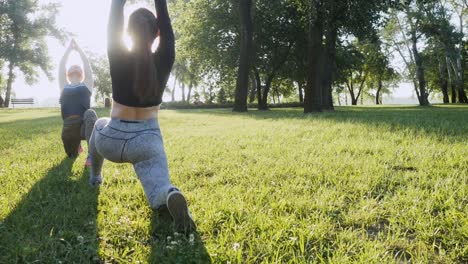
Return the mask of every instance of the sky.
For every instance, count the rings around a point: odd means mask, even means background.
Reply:
[[[59,1],[62,5],[61,9],[57,18],[57,24],[68,32],[72,33],[80,46],[85,50],[89,50],[98,54],[105,54],[107,45],[106,34],[107,22],[110,8],[111,0],[63,0]],[[17,98],[27,98],[34,97],[39,106],[58,106],[59,90],[57,78],[57,67],[66,49],[67,43],[63,44],[56,40],[52,39],[48,39],[49,52],[52,62],[55,68],[53,74],[55,80],[51,81],[42,73],[41,73],[39,82],[29,87],[24,81],[20,74],[14,84],[14,88]],[[402,84],[395,92],[393,96],[409,98],[413,97],[413,88],[408,84]],[[131,5],[127,4],[125,11],[127,17],[131,12],[140,7],[154,8],[147,5],[144,0],[143,2]],[[78,55],[72,52],[67,66],[74,64],[81,64]],[[40,2],[45,3],[50,2],[50,0],[41,0]],[[168,83],[172,83],[172,78]]]

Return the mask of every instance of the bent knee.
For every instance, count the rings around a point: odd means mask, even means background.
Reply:
[[[102,119],[98,119],[95,124],[95,128],[98,130],[102,130],[103,128],[107,126],[107,125],[110,121],[110,119],[108,118],[100,118]]]
[[[96,121],[98,118],[97,113],[92,109],[88,109],[84,114],[84,120]]]

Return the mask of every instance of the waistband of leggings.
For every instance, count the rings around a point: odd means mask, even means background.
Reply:
[[[157,119],[143,120],[126,120],[114,118],[112,118],[109,124],[110,127],[115,129],[120,130],[123,132],[137,132],[146,130],[159,129],[159,124]]]
[[[75,124],[80,123],[84,120],[83,119],[81,116],[70,116],[63,119],[63,123],[67,125]]]

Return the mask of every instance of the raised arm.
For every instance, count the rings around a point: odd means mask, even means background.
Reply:
[[[94,78],[92,68],[90,63],[89,60],[84,52],[79,45],[75,42],[75,48],[76,50],[79,54],[83,63],[84,68],[84,72],[85,76],[84,82],[87,87],[91,93],[94,87]]]
[[[168,78],[174,62],[175,58],[175,40],[170,18],[168,13],[167,4],[166,0],[155,0],[156,11],[158,20],[159,34],[159,46],[155,54],[157,67],[159,72],[163,75],[164,79]]]
[[[59,65],[59,74],[58,72],[59,88],[61,92],[67,84],[67,80],[66,65],[70,54],[72,50],[72,45],[70,45],[67,49],[64,55],[61,60],[61,61]]]
[[[112,0],[110,15],[108,25],[108,56],[112,56],[114,52],[120,52],[126,50],[123,42],[124,26],[124,7],[127,0]]]

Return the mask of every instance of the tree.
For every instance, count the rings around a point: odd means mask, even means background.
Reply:
[[[235,95],[234,111],[239,112],[247,112],[247,102],[249,82],[249,74],[251,66],[250,64],[251,60],[252,49],[253,43],[253,33],[252,10],[252,0],[239,0],[240,16],[240,43],[241,41],[240,49],[240,53],[239,64],[236,88]]]
[[[365,60],[367,75],[366,86],[370,95],[374,90],[375,103],[378,105],[383,104],[382,98],[383,94],[387,94],[391,92],[390,86],[391,86],[396,82],[400,80],[399,75],[395,69],[390,66],[390,55],[388,50],[386,50],[378,40],[371,40],[371,42],[368,42],[366,46],[365,53],[366,53]]]
[[[8,108],[17,70],[21,71],[24,75],[28,84],[36,82],[38,78],[38,69],[42,70],[50,80],[52,78],[50,61],[46,41],[46,37],[51,36],[63,41],[65,37],[62,31],[57,27],[55,19],[58,12],[59,5],[55,3],[44,5],[39,5],[38,1],[26,0],[5,0],[0,2],[0,14],[2,14],[2,25],[0,41],[0,58],[4,59],[8,64],[7,69],[8,74],[4,106]]]
[[[468,10],[468,2],[451,0],[446,3],[439,1],[430,2],[424,6],[424,11],[426,18],[423,29],[428,38],[431,45],[428,47],[431,52],[438,57],[439,78],[445,78],[445,80],[441,80],[442,90],[444,97],[444,101],[448,101],[448,86],[446,89],[447,75],[453,87],[452,96],[452,102],[468,103],[468,99],[465,90],[464,83],[465,61],[463,52],[464,48],[464,27],[463,16]],[[451,24],[452,17],[451,13],[456,15],[459,21],[459,30]],[[433,57],[427,57],[430,59]]]
[[[305,92],[304,113],[317,112],[325,110],[333,110],[332,92],[333,76],[336,69],[336,46],[341,34],[345,33],[360,38],[372,36],[376,36],[376,27],[382,23],[381,18],[383,13],[390,5],[394,5],[396,1],[341,0],[308,0],[304,6],[304,1],[297,0],[296,3],[305,7],[308,11],[307,15],[309,28],[308,39],[308,56],[309,60],[308,67],[308,81]]]
[[[407,68],[409,78],[413,83],[416,94],[420,105],[424,106],[429,104],[428,98],[429,94],[427,91],[425,71],[423,58],[419,49],[420,44],[425,36],[423,30],[425,18],[422,10],[424,10],[424,1],[414,0],[409,0],[399,10],[395,9],[390,13],[390,19],[385,32],[386,41],[393,43],[395,50],[399,53]]]
[[[93,69],[94,77],[94,84],[96,93],[95,95],[96,101],[101,101],[107,98],[111,97],[112,91],[112,82],[110,74],[110,69],[109,62],[106,56],[102,55],[98,55],[88,51],[90,62]]]
[[[344,84],[350,95],[352,105],[357,105],[357,104],[363,93],[369,73],[368,66],[365,60],[369,58],[365,56],[367,44],[363,44],[356,41],[346,46],[341,47],[338,51],[338,75],[337,84]]]
[[[288,2],[261,0],[256,1],[256,12],[254,17],[255,23],[254,43],[255,48],[254,71],[255,79],[257,83],[257,92],[258,108],[261,110],[268,110],[268,101],[272,84],[280,74],[287,61],[290,59],[292,52],[297,41],[296,36],[301,29],[298,21],[298,17],[296,8]],[[268,9],[268,13],[263,11]]]

